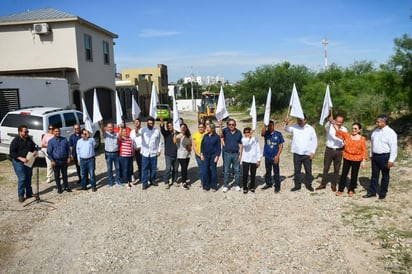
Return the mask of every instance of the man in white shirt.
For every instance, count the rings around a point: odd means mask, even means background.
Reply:
[[[334,170],[331,185],[332,192],[336,192],[336,186],[338,182],[339,178],[339,174],[342,158],[342,153],[344,145],[344,141],[336,136],[336,130],[332,124],[335,123],[341,131],[347,132],[346,126],[343,126],[344,118],[339,114],[334,120],[331,116],[329,120],[325,125],[326,133],[326,147],[324,155],[324,166],[323,171],[322,180],[320,184],[316,189],[317,190],[325,189],[328,181],[328,174],[330,167],[333,161],[333,166]]]
[[[313,179],[312,172],[312,160],[314,159],[317,146],[317,138],[316,133],[313,127],[307,124],[307,118],[305,114],[303,119],[297,118],[297,124],[292,126],[288,126],[289,120],[289,116],[285,120],[285,131],[293,134],[291,149],[293,154],[294,170],[294,179],[295,185],[290,191],[296,191],[301,189],[301,183],[302,179],[301,170],[303,164],[305,171],[305,185],[308,190],[312,192],[314,191],[312,184]]]
[[[376,197],[376,194],[379,194],[379,199],[385,199],[388,191],[389,179],[389,171],[393,166],[397,156],[397,135],[395,131],[388,126],[389,118],[387,115],[378,115],[376,119],[377,128],[373,132],[371,138],[371,143],[370,156],[372,164],[372,173],[370,185],[367,194],[362,197],[365,198]],[[380,173],[382,173],[382,177],[380,187],[378,182]]]
[[[154,119],[150,116],[147,121],[147,126],[140,130],[141,138],[142,170],[142,184],[143,190],[147,189],[149,185],[148,182],[149,180],[152,185],[156,185],[156,184],[157,158],[160,154],[161,147],[160,144],[160,133],[158,129],[154,127]]]

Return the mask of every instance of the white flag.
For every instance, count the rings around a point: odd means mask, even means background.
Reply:
[[[222,121],[225,118],[229,116],[229,113],[228,113],[226,108],[224,94],[222,85],[220,91],[220,92],[216,109],[216,118],[218,121]]]
[[[102,114],[101,114],[98,100],[97,96],[96,89],[94,89],[93,107],[93,124],[96,123],[97,123],[102,120],[103,120]]]
[[[157,117],[157,105],[159,101],[155,84],[153,82],[152,89],[150,102],[149,111],[149,116],[153,117],[155,120]]]
[[[141,110],[135,99],[133,95],[132,96],[132,110],[131,112],[133,120],[137,119],[139,116],[141,112]]]
[[[270,87],[267,95],[267,97],[265,110],[264,117],[264,124],[267,125],[269,124],[270,118],[271,101],[271,89]]]
[[[303,120],[304,118],[304,114],[301,105],[298,95],[297,90],[295,84],[293,84],[293,88],[289,106],[291,107],[290,114],[290,116],[293,116],[299,118]]]
[[[256,130],[257,120],[257,116],[255,100],[255,96],[253,96],[251,109],[250,111],[250,115],[252,118],[252,129],[253,131]]]
[[[325,119],[329,116],[330,112],[330,110],[333,106],[332,101],[330,95],[329,85],[327,85],[326,91],[324,99],[323,106],[319,123],[321,124],[319,125],[323,125]]]
[[[116,92],[115,90],[116,102],[116,127],[122,124],[122,118],[123,114],[121,105],[120,100],[118,96],[117,90]]]
[[[173,106],[172,104],[173,110],[173,128],[178,132],[180,132],[180,119],[176,103],[175,97],[173,95]]]
[[[82,99],[83,117],[83,121],[85,125],[85,129],[89,131],[91,133],[93,133],[92,124],[92,122],[86,107],[86,105],[83,97]]]

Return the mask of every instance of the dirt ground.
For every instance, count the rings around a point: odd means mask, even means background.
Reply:
[[[103,148],[98,151],[97,162],[98,191],[74,191],[70,193],[57,194],[54,182],[46,184],[44,168],[39,169],[40,203],[32,199],[22,203],[18,203],[16,178],[10,162],[4,159],[0,163],[0,273],[240,273],[411,273],[412,216],[411,195],[412,170],[410,157],[404,152],[391,171],[391,181],[388,195],[385,200],[361,198],[369,182],[370,174],[370,162],[359,173],[359,185],[355,197],[337,197],[329,188],[311,193],[305,189],[295,192],[289,191],[293,186],[293,167],[290,149],[291,136],[284,132],[280,124],[275,127],[282,132],[286,140],[280,166],[282,189],[278,195],[271,190],[262,191],[264,164],[258,169],[257,180],[260,185],[255,193],[243,194],[232,189],[227,193],[201,191],[196,162],[192,156],[189,166],[189,177],[192,183],[190,191],[175,186],[167,190],[160,180],[159,185],[142,192],[141,183],[129,189],[107,185]],[[319,136],[319,145],[313,165],[314,187],[319,185],[325,141]],[[193,133],[196,129],[196,114],[184,111],[181,115]],[[251,122],[246,115],[234,112],[231,117],[236,118],[239,130]],[[165,165],[162,153],[158,163],[158,178],[162,178]],[[223,184],[222,159],[218,165],[218,184]],[[75,189],[77,179],[71,166],[70,186]],[[36,192],[37,173],[34,169],[33,186]]]

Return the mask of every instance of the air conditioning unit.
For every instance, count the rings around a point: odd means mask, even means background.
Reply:
[[[36,34],[48,34],[49,32],[49,25],[46,23],[41,23],[37,24],[33,24],[33,33]]]

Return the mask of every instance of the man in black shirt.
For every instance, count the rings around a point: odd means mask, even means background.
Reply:
[[[160,119],[160,126],[161,132],[164,138],[165,158],[166,167],[163,180],[166,186],[166,188],[170,188],[171,184],[172,186],[174,182],[177,182],[178,168],[179,163],[177,157],[177,146],[173,141],[173,137],[175,133],[173,127],[173,123],[170,119],[167,123],[167,128],[165,130],[163,116]],[[171,177],[171,182],[169,181],[170,177]]]
[[[32,184],[31,186],[32,178],[32,167],[25,164],[30,161],[26,158],[29,152],[33,153],[33,157],[37,156],[36,146],[32,139],[28,135],[29,131],[27,125],[20,125],[18,128],[18,136],[13,139],[10,145],[10,156],[12,160],[13,167],[18,178],[18,192],[19,202],[24,202],[25,198],[24,197],[25,193],[27,198],[33,197]]]

